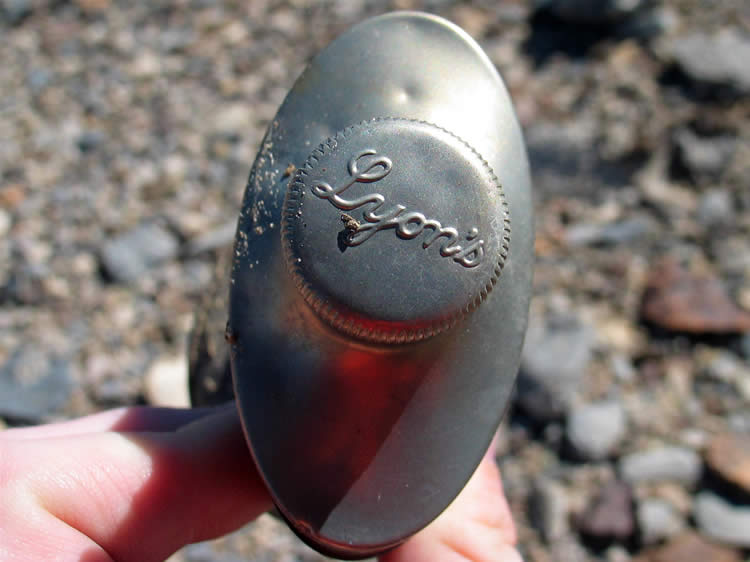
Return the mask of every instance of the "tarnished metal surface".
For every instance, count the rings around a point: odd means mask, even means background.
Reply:
[[[249,179],[235,243],[228,329],[235,389],[250,449],[279,510],[303,539],[322,551],[342,557],[366,557],[392,547],[426,525],[455,498],[479,462],[504,411],[518,367],[529,302],[533,241],[530,182],[523,140],[506,89],[487,57],[463,31],[438,17],[412,13],[397,13],[369,20],[347,32],[315,58],[292,89],[269,128]]]

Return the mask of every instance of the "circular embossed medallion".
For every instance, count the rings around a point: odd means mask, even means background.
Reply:
[[[351,336],[375,342],[400,343],[421,340],[447,328],[480,304],[498,279],[508,252],[510,231],[508,213],[502,190],[491,168],[473,148],[450,132],[429,123],[386,117],[361,123],[343,130],[317,148],[298,171],[286,195],[282,232],[287,263],[306,301],[328,323]]]

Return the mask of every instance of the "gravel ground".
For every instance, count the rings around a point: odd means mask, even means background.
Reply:
[[[750,555],[750,75],[750,4],[743,0],[637,0],[381,1],[347,0],[317,4],[300,0],[267,1],[0,0],[0,423],[0,427],[45,422],[127,404],[187,404],[187,341],[196,309],[214,287],[221,252],[231,240],[244,184],[263,132],[305,61],[343,30],[367,16],[395,9],[425,9],[450,18],[479,40],[506,80],[524,127],[534,175],[537,228],[534,298],[521,376],[511,412],[502,428],[499,461],[526,560],[742,561]],[[268,516],[223,540],[184,548],[173,561],[319,560],[281,524]]]

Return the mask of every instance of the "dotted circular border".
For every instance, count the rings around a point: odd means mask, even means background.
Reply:
[[[471,145],[450,131],[426,121],[394,117],[378,117],[352,125],[338,132],[317,147],[297,171],[287,190],[283,207],[281,233],[284,256],[296,286],[307,303],[329,325],[355,338],[375,343],[390,344],[403,344],[421,341],[447,330],[479,306],[486,298],[498,281],[509,252],[511,235],[509,208],[501,185],[490,165]],[[435,128],[454,138],[471,151],[482,164],[499,193],[503,212],[503,233],[500,240],[498,260],[488,282],[467,305],[447,317],[430,322],[428,326],[419,328],[395,327],[391,330],[370,328],[362,325],[359,314],[339,311],[336,306],[319,297],[306,279],[294,253],[292,220],[297,217],[302,207],[302,199],[305,189],[304,177],[317,166],[320,159],[335,150],[351,133],[374,123],[387,121],[415,123]],[[383,321],[384,326],[394,323]]]

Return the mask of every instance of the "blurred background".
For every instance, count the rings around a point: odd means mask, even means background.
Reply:
[[[0,428],[45,422],[127,404],[187,405],[188,337],[195,310],[226,289],[216,278],[225,248],[232,240],[243,188],[264,130],[306,61],[344,29],[366,17],[394,9],[421,9],[449,17],[477,39],[504,76],[525,131],[536,191],[537,261],[530,325],[517,392],[502,430],[498,459],[525,558],[531,561],[744,561],[750,556],[750,12],[748,0],[523,0],[462,2],[453,0],[342,0],[318,3],[301,0],[154,0],[0,0]],[[171,562],[321,560],[280,523],[267,516],[225,539],[184,548]],[[220,355],[224,317],[205,339],[201,354]],[[210,395],[221,383],[207,379],[202,386]]]

